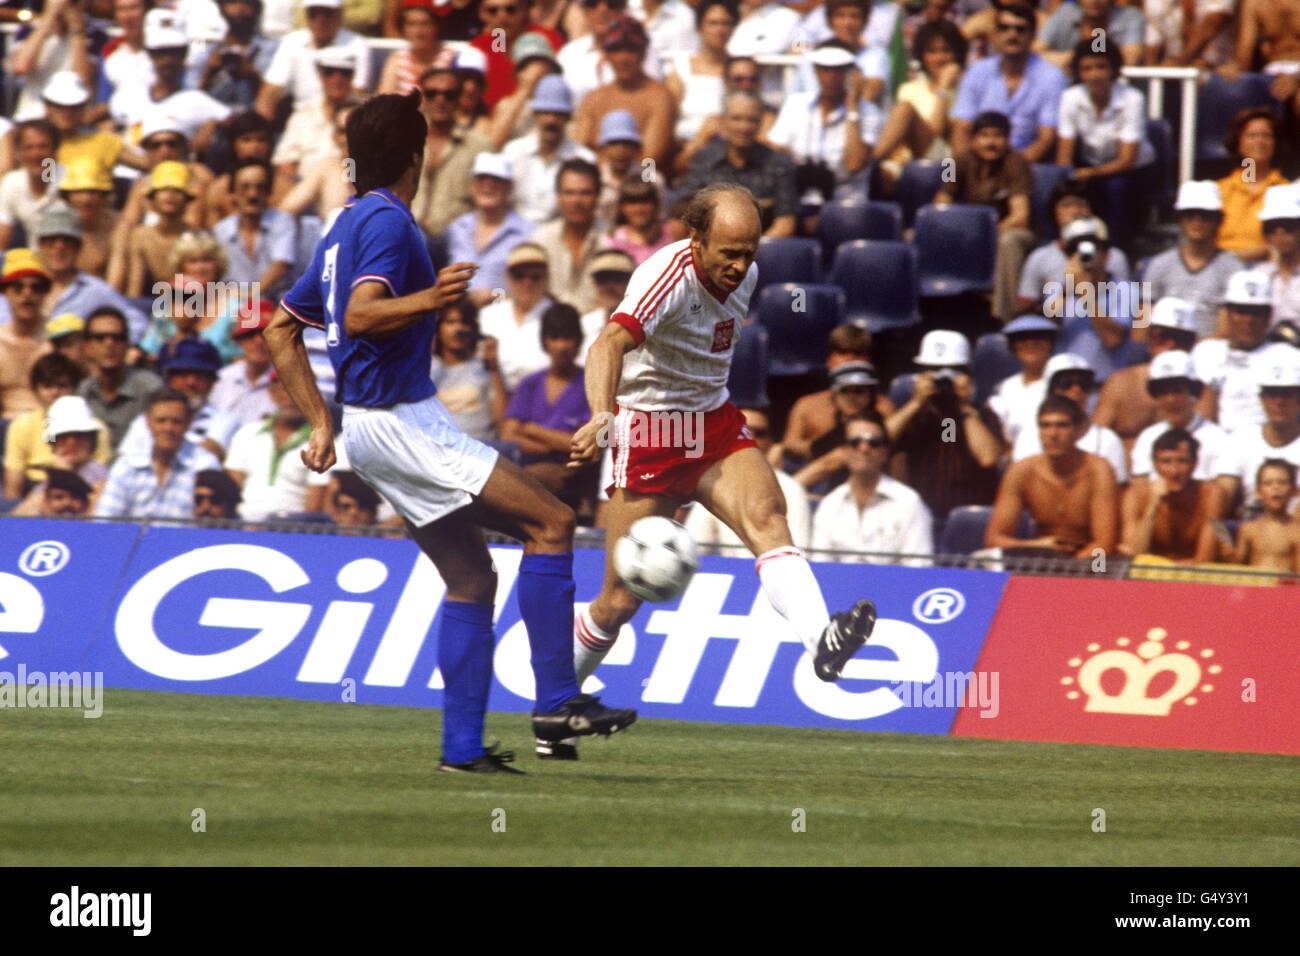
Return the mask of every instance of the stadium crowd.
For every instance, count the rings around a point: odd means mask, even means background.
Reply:
[[[1101,552],[1300,571],[1300,185],[1293,182],[1300,138],[1300,2],[1053,0],[993,5],[983,0],[696,0],[174,0],[49,0],[8,4],[0,148],[0,422],[6,507],[12,514],[394,523],[393,511],[340,462],[327,476],[308,472],[297,454],[310,430],[276,378],[260,331],[352,193],[344,129],[351,108],[371,94],[419,92],[429,131],[414,212],[436,265],[468,259],[481,265],[468,296],[441,316],[431,369],[443,402],[464,431],[503,450],[599,526],[601,474],[565,468],[571,434],[590,417],[582,384],[585,349],[618,306],[635,267],[687,232],[677,215],[694,190],[721,179],[749,186],[762,208],[765,258],[785,280],[840,287],[809,310],[756,294],[746,333],[770,332],[772,351],[738,350],[732,396],[781,479],[797,545],[842,551],[847,561],[980,548],[1088,559]],[[1135,64],[1197,67],[1202,85],[1267,92],[1230,116],[1222,151],[1180,186],[1141,89],[1120,71]],[[961,289],[926,283],[905,322],[879,322],[870,309],[908,277],[865,257],[877,239],[927,263],[927,232],[944,214],[987,247],[988,281]],[[704,547],[735,544],[700,506],[684,520]],[[323,331],[307,330],[308,349],[327,400],[334,382]],[[790,374],[780,352],[792,321],[803,354],[817,352],[819,367]],[[852,215],[871,208],[899,218],[882,229]]]

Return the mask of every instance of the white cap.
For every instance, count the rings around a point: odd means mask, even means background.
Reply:
[[[944,367],[951,366],[964,366],[970,363],[970,346],[965,336],[958,332],[940,329],[929,332],[922,339],[919,352],[913,361],[919,365]]]
[[[1095,375],[1095,371],[1086,359],[1075,353],[1066,352],[1053,355],[1046,364],[1044,371],[1044,380],[1050,384],[1052,378],[1056,373],[1064,371],[1079,370],[1087,371]]]
[[[342,0],[303,0],[301,6],[304,10],[308,8],[316,7],[338,9],[342,9],[344,5]]]
[[[1195,304],[1186,300],[1171,296],[1167,296],[1157,301],[1153,307],[1149,322],[1150,326],[1158,326],[1186,332],[1196,332],[1198,328]]]
[[[1185,379],[1199,382],[1192,358],[1188,352],[1180,350],[1172,350],[1160,354],[1152,359],[1149,369],[1149,381],[1154,381],[1170,379]]]
[[[1223,305],[1255,306],[1272,307],[1272,282],[1271,277],[1261,272],[1244,270],[1233,273],[1229,278],[1223,300]]]
[[[475,158],[472,169],[472,176],[485,175],[509,181],[513,180],[511,165],[504,153],[480,152]]]
[[[1300,219],[1300,185],[1293,183],[1285,185],[1269,187],[1265,192],[1263,205],[1258,218],[1263,222],[1271,220],[1289,220]]]
[[[316,51],[313,57],[314,62],[317,67],[340,69],[353,71],[357,70],[357,59],[355,51],[346,47],[334,46],[327,46]]]
[[[1260,370],[1259,379],[1260,387],[1300,388],[1300,350],[1288,348],[1284,350],[1276,349],[1269,351],[1269,362]]]
[[[142,122],[139,142],[143,143],[158,133],[175,133],[189,139],[188,134],[176,117],[161,109],[154,109],[149,111]]]
[[[487,59],[483,52],[474,47],[467,46],[456,52],[453,64],[453,68],[457,70],[473,70],[485,75],[487,71]]]
[[[1092,216],[1077,218],[1068,223],[1062,231],[1062,242],[1067,243],[1075,239],[1090,236],[1103,241],[1108,240],[1108,231],[1104,222],[1099,217]]]
[[[1183,183],[1179,188],[1176,201],[1174,207],[1175,211],[1192,210],[1223,211],[1221,193],[1217,182],[1211,181],[1198,181],[1190,180]]]
[[[90,98],[90,93],[79,75],[71,69],[55,72],[46,84],[41,95],[44,100],[59,106],[71,107],[85,104]]]
[[[100,424],[95,418],[86,400],[79,396],[64,396],[55,400],[50,407],[45,420],[44,441],[51,443],[60,435],[72,433],[99,432]]]
[[[188,41],[185,30],[185,19],[175,11],[163,8],[154,8],[146,14],[144,24],[144,46],[146,50],[188,47]]]
[[[855,65],[856,61],[854,55],[849,51],[837,46],[819,46],[811,51],[808,55],[809,61],[815,66],[831,68],[841,68]]]

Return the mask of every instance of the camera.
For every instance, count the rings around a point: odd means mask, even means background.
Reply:
[[[1082,239],[1075,248],[1081,264],[1086,268],[1090,268],[1097,262],[1099,251],[1097,243],[1090,239]]]

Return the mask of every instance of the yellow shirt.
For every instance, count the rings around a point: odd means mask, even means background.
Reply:
[[[43,431],[47,411],[36,410],[20,415],[11,421],[7,435],[4,456],[4,470],[9,471],[24,470],[27,478],[34,482],[44,481],[45,469],[53,464],[54,446],[44,440]],[[106,426],[99,422],[99,437],[92,455],[92,459],[107,465],[110,459],[112,450],[110,437]]]
[[[1218,245],[1226,250],[1235,251],[1265,245],[1262,227],[1259,215],[1263,205],[1265,192],[1268,187],[1285,185],[1289,182],[1276,168],[1261,182],[1247,183],[1242,180],[1242,170],[1238,170],[1219,180],[1218,184],[1222,198],[1224,219],[1218,235]]]
[[[75,159],[88,157],[94,160],[98,167],[110,177],[124,146],[123,140],[115,134],[105,131],[87,131],[63,138],[56,154],[58,164],[66,169]]]

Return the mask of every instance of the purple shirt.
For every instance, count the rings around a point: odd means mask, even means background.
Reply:
[[[960,82],[952,111],[953,118],[971,121],[982,111],[995,111],[1008,115],[1011,125],[1010,145],[1013,150],[1022,150],[1036,139],[1039,127],[1057,128],[1060,96],[1070,83],[1065,74],[1044,58],[1031,53],[1022,79],[1014,95],[1008,96],[1006,83],[1001,73],[1002,55],[991,56],[977,62],[968,69]]]
[[[504,417],[538,424],[543,427],[572,433],[588,421],[591,415],[585,393],[584,376],[581,370],[558,397],[554,403],[548,404],[546,400],[546,378],[549,370],[542,370],[521,379],[510,400]],[[525,463],[540,461],[567,461],[568,453],[557,452],[541,455],[524,455]]]

